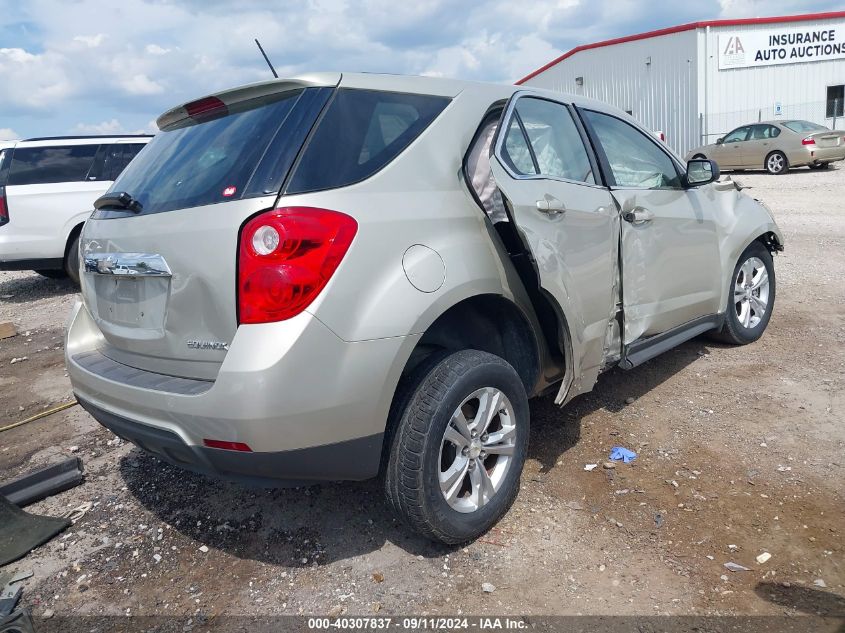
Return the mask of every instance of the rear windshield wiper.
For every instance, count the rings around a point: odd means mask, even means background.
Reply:
[[[105,208],[112,208],[125,209],[137,213],[141,212],[143,205],[136,199],[126,192],[114,192],[103,195],[94,202],[95,209],[99,210]]]

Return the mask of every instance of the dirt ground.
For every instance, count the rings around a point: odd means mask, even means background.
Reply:
[[[777,301],[769,329],[760,342],[740,349],[697,339],[630,372],[613,371],[603,376],[594,390],[559,410],[550,399],[533,400],[530,452],[517,502],[497,529],[463,549],[436,546],[409,534],[391,518],[377,482],[331,484],[288,490],[251,489],[182,472],[138,451],[98,425],[77,406],[0,434],[0,480],[68,455],[79,455],[85,463],[85,484],[29,507],[30,512],[58,515],[89,501],[93,507],[66,532],[9,567],[36,572],[25,584],[23,603],[36,613],[178,615],[205,618],[225,614],[708,614],[845,614],[845,469],[845,187],[845,167],[825,172],[796,171],[779,177],[757,174],[734,175],[772,208],[786,238],[786,252],[776,257]],[[27,273],[0,273],[0,321],[13,320],[22,334],[0,342],[0,427],[72,398],[62,359],[62,328],[76,295],[73,286]],[[640,453],[633,464],[602,467],[613,445],[623,445]],[[729,572],[727,562],[742,564],[750,571]],[[755,558],[764,551],[772,557],[762,565]]]

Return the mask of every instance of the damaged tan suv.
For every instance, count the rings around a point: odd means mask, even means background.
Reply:
[[[593,388],[599,373],[616,366],[627,370],[705,331],[734,344],[750,343],[763,335],[776,300],[772,253],[783,248],[781,235],[767,209],[719,178],[718,167],[709,159],[682,163],[627,114],[598,102],[552,92],[441,79],[361,74],[317,74],[235,88],[172,109],[157,119],[160,131],[97,203],[81,237],[82,295],[69,320],[66,350],[69,373],[77,399],[102,424],[151,453],[186,469],[268,485],[382,476],[388,502],[409,526],[428,537],[452,544],[467,541],[489,529],[509,508],[518,491],[529,439],[529,397],[552,392],[560,405]]]

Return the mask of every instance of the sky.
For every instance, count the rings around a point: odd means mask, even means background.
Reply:
[[[154,133],[156,116],[171,107],[224,88],[272,78],[252,39],[258,37],[281,76],[317,71],[360,71],[429,75],[511,83],[577,45],[700,20],[797,14],[845,9],[845,1],[803,0],[702,0],[670,3],[647,0],[379,0],[301,0],[297,2],[256,0],[24,0],[0,0],[0,139],[72,134]]]

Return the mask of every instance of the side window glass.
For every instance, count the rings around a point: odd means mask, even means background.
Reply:
[[[752,133],[751,140],[766,140],[771,138],[771,132],[774,128],[768,125],[755,125],[752,129]]]
[[[107,175],[104,170],[109,147],[108,145],[100,145],[85,180],[92,181],[97,181],[108,180]]]
[[[449,98],[440,96],[341,88],[336,93],[307,145],[287,187],[286,193],[301,193],[345,186],[368,178],[390,163],[424,131],[440,114],[450,102]]]
[[[116,180],[117,178],[135,156],[144,146],[143,144],[115,144],[108,147],[102,179],[107,180]]]
[[[584,114],[591,124],[606,155],[617,186],[657,189],[677,189],[682,188],[680,177],[673,160],[649,138],[634,127],[621,120],[609,115],[587,110]]]
[[[538,172],[535,167],[528,144],[516,117],[512,117],[508,129],[503,148],[503,157],[512,169],[518,173],[524,175],[536,175]]]
[[[746,127],[739,128],[731,132],[725,136],[723,141],[724,143],[737,142],[741,142],[746,140],[749,132],[749,126],[744,126]]]
[[[16,185],[40,184],[85,181],[99,146],[95,144],[87,145],[17,148],[14,152],[11,163],[8,184]]]
[[[770,138],[774,138],[778,137],[780,133],[780,129],[779,128],[774,126],[770,126]]]
[[[541,174],[564,179],[591,183],[595,182],[590,161],[579,132],[568,109],[563,104],[531,97],[521,97],[517,103],[516,110],[520,117],[528,137]]]

